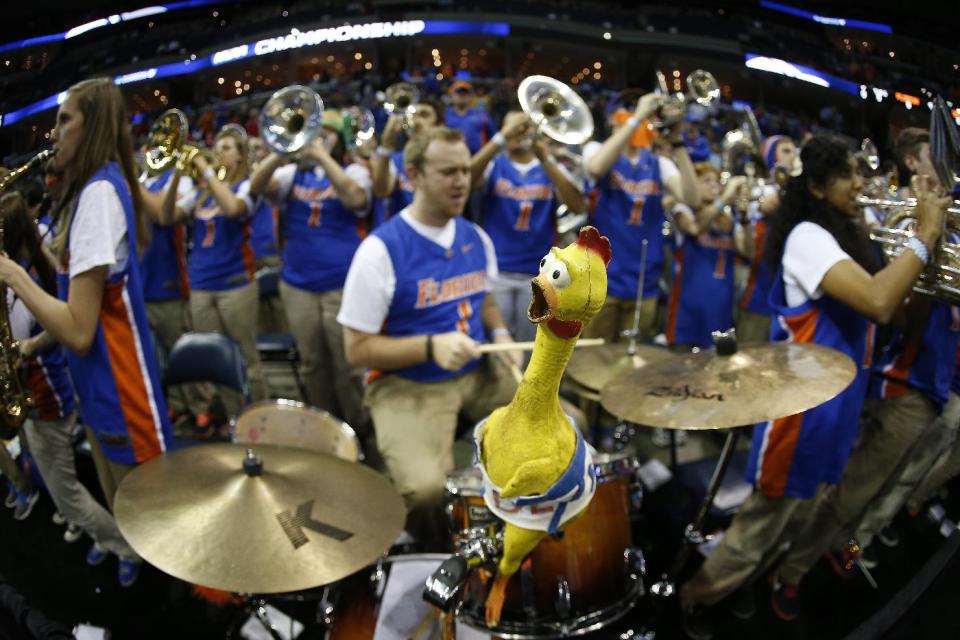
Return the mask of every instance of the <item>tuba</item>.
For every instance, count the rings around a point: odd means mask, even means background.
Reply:
[[[20,354],[19,342],[12,337],[7,300],[7,287],[0,284],[0,421],[6,429],[14,430],[19,428],[27,418],[27,413],[34,405],[33,398],[24,387],[19,374]],[[0,195],[6,192],[12,183],[34,168],[41,165],[55,154],[54,150],[43,150],[26,163],[0,178]],[[5,250],[4,240],[4,221],[0,217],[0,250]]]
[[[261,137],[268,148],[281,155],[291,154],[302,150],[318,136],[321,130],[324,103],[318,94],[308,87],[300,85],[291,85],[275,92],[264,105],[260,114],[260,125]]]
[[[537,131],[556,141],[566,145],[581,145],[592,137],[594,129],[593,118],[588,106],[578,94],[566,84],[548,76],[534,75],[523,79],[518,88],[518,97],[521,108],[530,118],[536,127]]]
[[[955,200],[952,206],[948,207],[945,218],[945,229],[927,265],[914,286],[914,291],[929,295],[951,304],[960,304],[960,201]],[[916,199],[892,200],[859,196],[856,200],[861,207],[873,207],[886,212],[881,226],[870,229],[870,238],[878,243],[889,260],[902,254],[908,239],[914,236],[917,221],[914,215],[917,203]]]
[[[718,102],[721,93],[719,85],[714,76],[709,72],[698,68],[686,77],[687,93],[671,93],[668,88],[665,75],[660,71],[656,72],[658,87],[654,90],[665,97],[665,103],[659,108],[655,117],[651,119],[651,126],[656,129],[674,126],[682,120],[686,111],[687,104],[691,101],[706,107],[712,106]]]

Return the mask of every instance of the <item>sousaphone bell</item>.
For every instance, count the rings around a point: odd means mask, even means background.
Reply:
[[[593,117],[588,107],[581,97],[566,84],[548,76],[534,75],[523,79],[518,88],[518,97],[521,108],[531,119],[539,132],[560,143],[570,145],[581,145],[592,137],[594,129]]]
[[[323,101],[317,93],[308,87],[300,85],[291,85],[275,92],[264,105],[260,115],[260,126],[261,136],[268,148],[279,154],[284,155],[295,153],[305,148],[320,133],[324,108]]]

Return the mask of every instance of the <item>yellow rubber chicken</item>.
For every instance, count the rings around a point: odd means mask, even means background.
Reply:
[[[559,385],[568,360],[583,328],[601,308],[605,300],[607,287],[606,266],[611,258],[610,242],[593,227],[584,227],[576,242],[563,249],[552,248],[540,263],[540,273],[532,280],[533,298],[528,310],[528,319],[538,325],[535,343],[530,362],[510,404],[495,411],[477,427],[475,437],[484,480],[484,498],[489,508],[505,522],[503,553],[498,565],[498,572],[488,594],[486,606],[486,623],[493,628],[499,622],[508,581],[547,533],[554,533],[587,506],[595,490],[590,449],[563,411],[559,401]]]

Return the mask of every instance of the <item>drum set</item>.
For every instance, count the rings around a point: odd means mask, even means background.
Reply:
[[[632,521],[641,503],[640,463],[630,448],[595,455],[598,489],[588,509],[558,536],[544,539],[509,583],[501,621],[491,629],[484,620],[485,598],[502,545],[502,523],[485,507],[480,470],[471,467],[450,473],[445,491],[453,554],[388,555],[402,531],[405,514],[403,500],[385,477],[361,464],[361,448],[350,426],[322,411],[286,400],[255,403],[235,420],[233,443],[200,445],[175,451],[133,469],[118,489],[114,511],[122,534],[143,558],[166,573],[196,585],[240,594],[248,612],[275,638],[282,637],[265,613],[270,602],[313,600],[326,638],[415,638],[444,637],[553,638],[577,636],[608,628],[644,598],[666,598],[674,593],[674,583],[691,550],[705,539],[703,524],[733,452],[740,431],[734,428],[799,413],[831,399],[853,380],[857,368],[847,356],[820,346],[777,343],[737,347],[733,333],[714,335],[718,348],[680,356],[663,349],[622,342],[576,351],[568,370],[571,378],[598,398],[605,410],[631,424],[676,430],[727,429],[726,443],[700,509],[685,531],[671,568],[647,588],[645,560],[632,535]]]

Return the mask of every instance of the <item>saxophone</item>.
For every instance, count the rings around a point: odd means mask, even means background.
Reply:
[[[9,316],[9,308],[7,304],[7,286],[0,284],[0,422],[8,429],[17,430],[26,419],[28,411],[34,406],[33,399],[25,388],[19,374],[19,368],[21,357],[19,342],[13,339]],[[0,195],[6,192],[10,185],[26,173],[47,160],[54,154],[54,150],[43,150],[28,162],[0,178]],[[0,251],[4,246],[4,221],[0,216]]]

